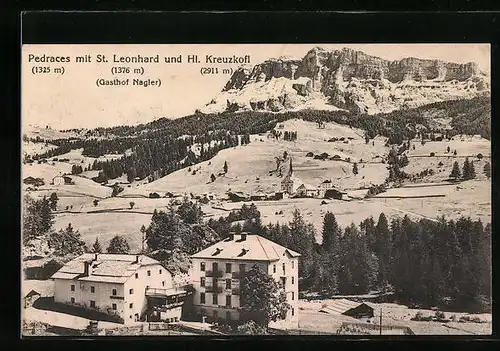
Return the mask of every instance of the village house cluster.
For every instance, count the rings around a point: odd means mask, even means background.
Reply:
[[[248,270],[257,265],[280,285],[286,293],[287,302],[291,307],[285,319],[274,323],[275,327],[298,328],[298,261],[300,254],[257,235],[242,233],[234,234],[193,255],[189,281],[182,283],[176,283],[173,274],[157,261],[144,255],[114,254],[84,254],[67,263],[50,277],[53,282],[54,302],[78,308],[106,313],[126,325],[141,321],[177,322],[186,315],[197,321],[232,324],[243,319],[240,295],[241,282]],[[33,290],[25,296],[25,307],[30,306],[41,294]]]

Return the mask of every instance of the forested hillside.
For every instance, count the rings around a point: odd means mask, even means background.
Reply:
[[[400,144],[406,139],[411,139],[419,135],[419,128],[424,127],[429,132],[442,132],[447,138],[459,134],[479,134],[488,139],[492,136],[489,122],[491,110],[489,97],[479,97],[474,99],[442,102],[408,110],[375,115],[353,114],[343,111],[326,111],[306,110],[279,114],[268,112],[250,112],[211,114],[207,115],[197,114],[174,120],[162,118],[150,123],[131,127],[98,128],[87,133],[92,136],[85,139],[60,139],[51,141],[57,148],[32,156],[34,160],[61,155],[73,149],[83,148],[83,156],[97,157],[107,154],[123,154],[120,159],[96,162],[88,170],[102,170],[99,181],[117,178],[126,173],[130,180],[152,176],[158,178],[182,168],[211,158],[220,150],[248,143],[250,134],[265,133],[283,121],[296,118],[314,122],[334,122],[365,130],[367,141],[377,135],[389,137],[388,144]],[[430,126],[428,112],[432,110],[451,118],[451,129],[443,130],[433,130]],[[193,151],[193,146],[197,147],[197,152]],[[300,130],[297,137],[300,138]]]

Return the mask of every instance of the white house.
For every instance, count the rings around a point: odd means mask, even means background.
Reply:
[[[204,316],[213,321],[223,320],[229,323],[240,320],[241,305],[240,300],[240,283],[246,271],[256,264],[283,286],[287,295],[287,301],[291,306],[285,320],[273,323],[275,327],[298,328],[298,260],[300,254],[260,236],[246,233],[240,234],[231,234],[229,238],[223,240],[191,256],[193,263],[191,277],[194,290],[193,301],[193,308],[195,313],[200,319]]]
[[[296,189],[296,190],[295,194],[300,197],[315,197],[319,195],[320,190],[319,188],[309,184],[303,183]]]
[[[167,270],[157,261],[146,256],[140,255],[112,254],[83,254],[65,265],[50,278],[54,280],[54,302],[77,305],[83,308],[96,309],[114,315],[120,316],[126,324],[139,320],[145,315],[149,316],[154,313],[158,318],[172,321],[180,318],[182,308],[179,304],[188,293],[184,290],[173,286],[173,274]]]

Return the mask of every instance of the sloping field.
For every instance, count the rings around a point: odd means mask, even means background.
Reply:
[[[41,143],[25,142],[23,141],[21,146],[22,154],[32,155],[37,154],[41,154],[53,149],[57,148],[58,147],[54,145],[49,143],[46,145],[45,143]]]
[[[291,156],[294,176],[306,183],[317,186],[325,179],[332,179],[339,187],[354,188],[371,183],[379,184],[388,176],[386,166],[380,163],[380,158],[375,160],[375,156],[383,156],[387,151],[383,137],[374,141],[376,146],[366,145],[361,131],[333,123],[328,123],[324,129],[319,129],[316,124],[299,120],[292,120],[284,122],[282,131],[298,131],[298,141],[292,142],[272,139],[264,135],[252,135],[250,144],[220,151],[213,159],[196,165],[187,169],[180,170],[148,184],[126,188],[123,194],[147,194],[151,192],[164,193],[168,191],[176,193],[190,192],[201,194],[209,192],[220,195],[229,190],[252,193],[257,191],[274,192],[280,189],[281,177],[268,174],[277,168],[275,157],[281,157],[285,151]],[[348,162],[325,160],[316,160],[305,155],[309,152],[319,154],[325,152],[331,156],[338,155],[343,159],[350,157],[352,162],[361,160],[378,162],[358,165],[359,174],[354,177],[352,172],[353,164]],[[332,137],[354,138],[346,144],[342,142],[327,142]],[[224,162],[228,163],[228,173],[224,176],[218,176],[223,170]],[[212,173],[218,178],[213,183],[209,180]],[[192,174],[193,169],[197,174]]]
[[[104,250],[106,249],[112,237],[116,235],[123,236],[128,242],[132,253],[140,251],[142,234],[140,231],[141,225],[149,226],[151,219],[151,214],[128,213],[118,213],[112,212],[110,213],[86,213],[76,214],[66,213],[57,215],[53,226],[55,230],[64,229],[70,222],[74,229],[79,231],[83,240],[89,245],[92,245],[98,237]]]
[[[445,198],[439,197],[434,198],[412,199],[406,199],[374,198],[366,199],[365,202],[377,205],[385,212],[384,208],[398,209],[418,214],[426,217],[433,218],[444,215],[446,218],[455,219],[464,216],[474,219],[480,218],[484,224],[491,221],[492,210],[491,203],[491,182],[485,181],[471,180],[452,186],[435,186],[424,188],[401,188],[391,189],[385,193],[381,194],[392,194],[403,195],[419,193],[422,194],[444,194]]]
[[[369,303],[374,309],[374,317],[369,319],[371,324],[379,324],[379,319],[380,311],[382,311],[382,325],[391,326],[409,326],[416,335],[487,335],[492,333],[492,318],[491,314],[486,314],[472,315],[465,313],[445,312],[445,317],[450,319],[453,315],[458,319],[463,316],[478,317],[485,323],[473,323],[469,322],[465,323],[451,322],[447,323],[410,321],[419,311],[424,316],[430,316],[435,314],[435,311],[420,309],[411,309],[406,306],[392,303]],[[332,303],[336,300],[322,300],[312,301],[300,300],[299,325],[300,329],[315,331],[322,331],[334,333],[344,322],[353,323],[367,323],[366,319],[360,320],[342,315],[334,315],[319,312],[323,305],[327,305]]]
[[[46,182],[46,185],[39,187],[39,190],[35,192],[30,192],[31,195],[36,197],[49,196],[53,191],[60,197],[83,197],[87,196],[102,199],[110,196],[112,192],[111,187],[103,186],[89,179],[77,176],[70,176],[75,184],[52,185]]]
[[[418,141],[415,140],[411,142],[411,146],[407,153],[409,160],[409,165],[404,168],[405,172],[411,174],[418,173],[426,169],[432,169],[435,173],[434,175],[425,177],[425,180],[434,182],[443,180],[449,178],[454,162],[458,162],[461,170],[466,157],[473,161],[477,176],[477,179],[487,179],[483,173],[484,166],[486,162],[491,162],[491,144],[489,140],[481,138],[465,137],[458,136],[449,141],[426,142],[424,146]],[[482,159],[477,158],[478,154],[484,155]],[[457,156],[453,154],[454,150],[457,150]],[[449,145],[451,152],[446,152]],[[429,156],[433,152],[435,156]],[[415,150],[412,149],[415,144]]]

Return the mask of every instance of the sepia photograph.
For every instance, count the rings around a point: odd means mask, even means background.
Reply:
[[[22,337],[55,336],[324,335],[337,336],[418,335],[492,335],[491,170],[491,129],[490,44],[305,44],[23,44],[21,62],[21,307]]]

